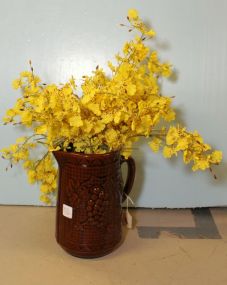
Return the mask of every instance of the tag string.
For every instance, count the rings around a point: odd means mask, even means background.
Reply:
[[[132,199],[126,194],[125,194],[127,199],[126,202],[126,216],[127,224],[127,228],[131,229],[132,227],[132,217],[130,213],[129,212],[128,208],[129,200],[133,206],[134,204],[134,203]]]
[[[132,205],[136,205],[135,204],[131,198],[130,196],[125,193],[123,194],[126,196],[127,200],[127,209],[128,207],[128,201],[130,201]]]

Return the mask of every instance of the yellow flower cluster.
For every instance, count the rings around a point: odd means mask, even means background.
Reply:
[[[181,128],[170,127],[167,134],[165,129],[159,129],[160,123],[175,121],[175,112],[171,107],[172,99],[160,94],[159,77],[167,77],[171,75],[171,64],[160,62],[157,52],[145,45],[145,41],[155,35],[154,31],[147,28],[138,15],[137,10],[129,10],[127,17],[130,25],[130,31],[135,30],[140,31],[133,40],[125,43],[121,53],[117,54],[115,63],[107,62],[111,72],[111,76],[107,75],[102,68],[97,67],[90,76],[83,76],[83,82],[81,86],[83,93],[80,98],[77,94],[77,87],[73,76],[67,83],[59,85],[53,84],[42,84],[41,79],[33,73],[33,69],[21,73],[19,78],[13,81],[13,88],[21,90],[22,96],[18,99],[14,107],[8,110],[4,119],[5,124],[19,124],[32,129],[34,135],[19,140],[8,148],[2,150],[3,157],[10,160],[11,165],[22,160],[31,183],[36,181],[41,183],[41,200],[49,204],[56,190],[56,181],[57,173],[50,153],[55,150],[89,153],[104,153],[119,149],[126,158],[131,154],[132,144],[142,136],[148,137],[154,136],[149,144],[154,151],[158,151],[160,146],[164,147],[163,151],[164,157],[170,157],[179,151],[183,151],[184,163],[194,162],[193,170],[209,168],[211,164],[218,164],[221,160],[221,152],[214,151],[209,155],[205,155],[206,150],[210,150],[208,145],[203,144],[201,137],[196,133],[190,133]],[[45,154],[38,160],[32,159],[34,148],[40,146],[45,149]],[[163,146],[165,138],[167,146]]]
[[[192,170],[195,171],[199,169],[204,170],[210,167],[211,164],[219,164],[222,159],[222,152],[216,150],[211,152],[211,146],[203,142],[203,138],[199,135],[197,131],[195,131],[192,133],[187,132],[185,128],[171,126],[166,136],[166,145],[163,150],[164,157],[169,158],[181,151],[183,152],[183,160],[185,164],[193,162]]]
[[[24,164],[24,168],[27,170],[29,182],[32,184],[36,182],[38,182],[41,184],[40,189],[41,193],[40,200],[45,203],[47,204],[51,204],[52,199],[55,195],[57,187],[57,171],[55,167],[53,165],[53,160],[52,156],[50,152],[47,152],[45,156],[39,160],[35,162],[29,161],[27,160]]]
[[[142,33],[142,36],[146,36],[151,37],[155,36],[155,32],[151,29],[148,29],[141,19],[139,17],[137,10],[133,9],[130,9],[128,12],[128,17],[127,17],[132,27],[130,28],[136,29]]]
[[[43,137],[35,134],[29,137],[22,137],[17,139],[15,144],[10,145],[8,148],[4,148],[1,150],[4,158],[10,160],[10,166],[19,162],[22,162],[23,167],[27,172],[28,177],[28,181],[32,184],[36,182],[40,182],[40,187],[41,193],[40,200],[47,204],[51,204],[52,197],[54,197],[57,189],[57,171],[54,166],[53,159],[51,154],[48,150],[45,155],[39,159],[32,159],[32,154],[39,143],[43,143],[42,141]],[[29,142],[33,139],[34,142]]]

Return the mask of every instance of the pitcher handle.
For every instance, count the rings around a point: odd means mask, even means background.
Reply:
[[[126,181],[125,185],[123,189],[122,200],[122,202],[124,202],[131,191],[134,181],[136,168],[135,165],[135,160],[131,157],[130,157],[127,159],[125,159],[122,155],[121,158],[121,164],[125,162],[127,163],[128,169]]]

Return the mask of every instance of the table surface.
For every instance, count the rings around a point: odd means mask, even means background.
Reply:
[[[71,284],[88,285],[123,285],[127,284],[156,285],[208,284],[227,285],[227,279],[227,208],[186,209],[182,210],[178,209],[173,210],[161,209],[130,209],[133,219],[133,229],[127,229],[124,225],[124,238],[122,243],[115,251],[108,255],[97,259],[81,259],[69,255],[56,243],[54,235],[55,227],[55,207],[5,206],[0,206],[0,268],[1,284],[8,285],[38,285],[42,284],[53,285]]]

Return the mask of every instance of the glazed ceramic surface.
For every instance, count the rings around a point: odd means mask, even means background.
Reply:
[[[59,165],[59,183],[56,224],[56,238],[58,243],[69,253],[76,256],[90,258],[104,255],[112,251],[121,240],[121,225],[122,215],[121,204],[129,193],[133,184],[135,172],[135,164],[132,158],[125,160],[121,157],[119,152],[112,152],[107,154],[93,155],[88,155],[58,151],[54,153]],[[128,174],[125,186],[123,186],[123,182],[121,174],[121,165],[124,161],[128,164]]]

